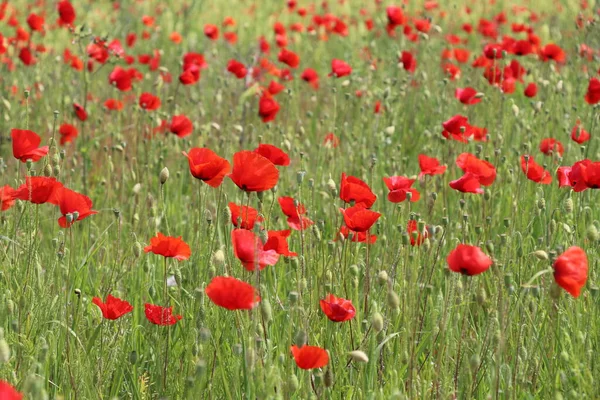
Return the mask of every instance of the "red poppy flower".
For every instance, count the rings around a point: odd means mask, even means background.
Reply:
[[[238,228],[250,230],[253,229],[256,222],[263,223],[263,217],[259,215],[257,210],[249,206],[240,206],[235,203],[231,202],[228,205],[231,212],[231,221],[234,226]]]
[[[280,166],[290,166],[290,159],[288,155],[284,151],[277,147],[273,145],[267,144],[261,144],[253,151],[256,153],[261,155],[266,158],[274,164]]]
[[[98,306],[100,309],[104,318],[111,320],[115,320],[132,311],[134,307],[128,302],[115,297],[109,294],[106,299],[106,303],[103,303],[101,299],[97,297],[93,297],[92,303]]]
[[[29,27],[32,31],[36,31],[43,32],[44,28],[45,21],[44,17],[36,14],[35,13],[31,13],[28,17],[26,21]]]
[[[60,22],[65,25],[72,25],[75,20],[76,16],[75,11],[71,3],[67,0],[61,0],[57,5],[58,12],[59,14]]]
[[[537,94],[538,89],[536,84],[532,82],[525,88],[524,93],[525,96],[531,98],[535,97]]]
[[[589,82],[587,92],[585,96],[585,100],[587,103],[592,105],[600,102],[600,79],[596,78],[591,78]]]
[[[192,133],[193,129],[193,125],[191,121],[187,116],[183,115],[174,115],[169,125],[169,131],[177,136],[181,138],[188,136]]]
[[[218,27],[212,24],[206,24],[204,27],[204,33],[206,37],[213,41],[217,40],[219,36],[219,32]]]
[[[156,305],[145,303],[145,313],[147,320],[156,325],[167,326],[173,325],[183,318],[181,315],[173,315],[172,312],[173,307],[168,307],[168,308]]]
[[[484,192],[479,181],[478,177],[471,173],[465,173],[462,177],[449,183],[449,186],[454,189],[461,192],[466,193],[482,194]]]
[[[553,60],[558,63],[564,63],[566,59],[566,55],[563,49],[558,46],[559,45],[553,44],[548,44],[541,49],[540,54],[542,61],[546,61]]]
[[[319,347],[306,345],[299,348],[295,346],[291,346],[291,350],[296,364],[299,368],[307,370],[323,367],[327,365],[329,361],[329,356],[326,350]]]
[[[340,188],[340,199],[346,203],[362,203],[368,208],[372,207],[377,197],[366,183],[360,179],[353,176],[347,176],[342,172]]]
[[[340,208],[346,225],[349,229],[355,232],[367,232],[381,215],[380,213],[372,211],[364,207],[364,205],[360,203],[346,209]]]
[[[5,400],[21,400],[23,399],[23,395],[19,392],[14,389],[9,383],[2,380],[0,380],[0,399]]]
[[[593,162],[588,159],[584,159],[575,163],[571,168],[568,177],[574,191],[580,192],[590,188],[595,189],[600,188],[600,162]]]
[[[576,246],[572,246],[558,257],[553,264],[555,282],[575,298],[580,297],[581,288],[585,286],[587,280],[588,268],[588,262],[586,254],[584,250]]]
[[[470,153],[463,153],[458,156],[456,162],[457,166],[462,169],[466,173],[470,173],[478,178],[481,184],[485,186],[490,186],[495,181],[496,175],[496,168],[492,164],[487,161],[479,159]]]
[[[386,8],[386,12],[388,21],[388,25],[392,25],[390,26],[395,27],[397,26],[402,25],[406,22],[406,18],[403,13],[402,8],[397,6],[390,6]]]
[[[242,190],[248,192],[260,192],[268,190],[272,188],[277,184],[279,177],[279,172],[273,163],[268,159],[259,154],[252,151],[241,151],[234,154],[233,161],[233,169],[232,173],[228,175],[235,184]]]
[[[227,68],[228,69],[226,70],[234,75],[239,79],[244,79],[247,74],[247,70],[244,64],[236,60],[232,59],[228,62]]]
[[[206,148],[192,148],[189,153],[183,152],[183,155],[188,158],[189,166],[192,176],[203,181],[212,187],[218,187],[222,182],[225,176],[230,170],[230,163],[225,159],[220,157],[210,149]]]
[[[260,301],[260,299],[255,288],[249,284],[232,277],[217,276],[213,278],[209,284],[205,287],[205,292],[212,302],[218,306],[231,310],[250,310],[257,306]]]
[[[190,257],[191,253],[189,245],[183,241],[181,237],[174,237],[166,236],[159,232],[158,232],[156,236],[150,239],[150,244],[144,248],[144,252],[148,253],[149,252],[169,258],[174,258],[179,261],[186,260]]]
[[[340,141],[338,137],[333,133],[330,133],[326,134],[323,142],[326,147],[333,148],[337,148],[339,145]]]
[[[407,71],[411,73],[414,73],[416,69],[417,65],[417,61],[415,56],[411,52],[407,51],[402,51],[399,61],[402,63],[402,67]]]
[[[16,190],[9,186],[10,185],[6,185],[0,188],[0,210],[5,211],[9,209],[14,205],[15,201]]]
[[[93,204],[90,198],[82,194],[64,187],[57,188],[56,195],[58,205],[63,216],[58,219],[59,225],[63,228],[69,228],[74,222],[82,220],[91,215],[97,214],[97,211],[91,209]],[[73,219],[71,222],[68,221],[67,215],[71,215]]]
[[[41,139],[35,132],[28,130],[12,129],[11,134],[13,150],[13,156],[17,159],[21,160],[21,162],[25,162],[29,159],[35,162],[38,161],[47,154],[49,150],[49,146],[37,147],[41,144]]]
[[[319,87],[319,77],[317,73],[314,69],[308,68],[307,68],[302,72],[301,77],[301,79],[309,83],[314,89],[318,89]]]
[[[279,231],[268,231],[268,238],[264,246],[264,250],[274,250],[278,254],[285,257],[296,257],[298,254],[289,250],[289,245],[287,241],[288,237],[292,234],[290,230],[283,230]]]
[[[132,89],[132,77],[130,73],[126,70],[119,66],[116,66],[113,70],[109,75],[109,83],[117,88],[121,91],[128,91]]]
[[[297,68],[299,65],[300,61],[300,57],[294,52],[284,48],[280,52],[278,56],[278,60],[292,68]]]
[[[376,235],[365,232],[354,232],[350,230],[347,226],[343,225],[339,229],[338,234],[345,239],[351,237],[351,241],[354,242],[372,244],[376,243],[377,237]],[[339,238],[336,236],[335,241]]]
[[[81,105],[77,103],[73,103],[73,107],[75,114],[80,121],[86,121],[88,117],[88,115],[85,109]]]
[[[60,127],[59,129],[59,133],[61,136],[60,140],[60,144],[63,145],[67,143],[73,142],[76,137],[78,136],[78,132],[77,128],[73,125],[67,123],[63,123]]]
[[[415,189],[411,187],[416,180],[401,176],[393,176],[391,177],[383,177],[384,182],[389,190],[388,196],[387,197],[390,202],[397,203],[404,201],[407,197],[407,193],[411,193],[411,197],[410,202],[417,202],[420,198],[420,193]]]
[[[481,97],[477,97],[477,92],[474,88],[470,87],[464,88],[457,88],[455,91],[455,98],[459,100],[462,104],[469,105],[473,105],[478,103],[481,101]]]
[[[200,66],[193,64],[185,65],[184,63],[183,71],[179,78],[180,83],[184,85],[190,85],[194,84],[199,81],[200,77]]]
[[[280,197],[278,200],[283,213],[288,217],[287,222],[290,227],[295,230],[303,230],[309,227],[315,223],[308,218],[302,215],[306,213],[306,209],[303,204],[299,203],[296,206],[295,201],[292,197]]]
[[[259,115],[264,123],[269,122],[275,119],[276,116],[279,111],[280,107],[276,100],[272,96],[269,92],[265,91],[259,100]]]
[[[552,180],[551,174],[543,168],[543,167],[536,163],[532,156],[521,156],[521,169],[526,175],[528,179],[538,183],[545,184],[550,184]],[[526,162],[526,157],[529,159]]]
[[[347,321],[355,317],[356,312],[355,308],[350,300],[345,299],[336,297],[332,294],[328,294],[324,299],[320,300],[320,305],[321,309],[328,319],[334,322],[342,322]]]
[[[413,246],[420,246],[429,235],[428,231],[426,229],[422,232],[418,232],[418,224],[416,220],[410,220],[408,222],[407,227],[407,231],[409,235],[411,244]]]
[[[460,115],[456,115],[442,123],[444,130],[441,134],[447,139],[451,139],[465,143],[469,142],[468,141],[469,131],[470,125],[469,125],[467,117]]]
[[[286,87],[283,85],[273,80],[272,80],[269,85],[267,89],[267,91],[269,94],[274,96],[284,90],[285,90]]]
[[[435,175],[442,174],[446,171],[447,167],[445,165],[441,165],[438,159],[433,157],[429,157],[423,154],[419,154],[418,158],[421,171],[419,174],[419,178],[420,178],[426,175],[434,176]]]
[[[121,101],[114,99],[107,99],[104,103],[104,107],[108,110],[110,110],[119,111],[123,109],[123,104]]]
[[[161,106],[161,102],[160,98],[149,93],[145,92],[146,93],[142,93],[139,99],[139,105],[142,109],[150,111],[155,110],[156,110]]]
[[[255,271],[257,263],[260,270],[264,269],[268,265],[272,266],[276,264],[279,258],[279,254],[274,250],[265,250],[262,241],[252,231],[244,229],[234,229],[231,234],[231,237],[235,255],[242,263],[245,269],[249,271]]]
[[[580,120],[577,120],[577,121],[571,132],[571,139],[577,143],[579,144],[583,144],[584,143],[590,139],[590,134],[585,130],[581,124]]]
[[[26,182],[16,189],[14,195],[15,199],[32,202],[34,204],[41,204],[48,203],[58,205],[58,192],[62,189],[63,185],[54,178],[43,177],[39,176],[26,177]]]
[[[570,179],[570,175],[572,171],[572,167],[566,166],[562,166],[557,169],[557,179],[559,183],[559,187],[567,187],[565,186],[571,187],[572,183]]]
[[[562,156],[564,152],[564,148],[561,142],[555,139],[551,138],[546,138],[541,141],[539,148],[542,153],[546,155],[552,155],[554,152]]]
[[[36,59],[31,52],[31,51],[28,47],[24,47],[20,50],[19,54],[19,58],[24,65],[29,66],[34,65],[37,61]]]
[[[459,244],[455,249],[450,252],[447,258],[447,262],[450,270],[469,276],[476,275],[485,272],[493,263],[492,259],[483,252],[479,247],[463,244]]]
[[[338,78],[340,78],[351,74],[352,70],[352,68],[345,62],[341,60],[337,59],[333,59],[331,64],[331,68],[332,72],[328,75],[330,76],[334,76]]]

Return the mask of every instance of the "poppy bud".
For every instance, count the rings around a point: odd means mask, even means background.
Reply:
[[[298,331],[297,331],[295,336],[294,338],[294,342],[296,346],[301,347],[307,344],[308,339],[307,334],[304,330],[300,330]]]
[[[587,229],[586,233],[588,240],[592,241],[590,242],[595,242],[599,240],[600,240],[600,234],[597,228],[594,224],[591,224]]]
[[[539,198],[537,204],[538,209],[543,210],[544,210],[546,206],[545,199],[543,198]]]
[[[262,317],[265,323],[269,323],[272,319],[272,308],[270,303],[268,299],[266,298],[262,298],[260,304],[260,309]]]
[[[481,361],[478,353],[475,353],[470,357],[469,362],[469,366],[473,374],[474,373],[479,369],[479,368],[481,364]]]
[[[359,282],[358,277],[353,277],[352,280],[352,287],[356,289],[357,287],[358,289]]]
[[[355,264],[354,264],[350,266],[350,273],[354,276],[358,276],[359,274],[359,267]]]
[[[306,173],[306,171],[298,171],[296,175],[297,181],[298,184],[302,184],[304,177]]]
[[[297,391],[298,387],[299,389],[299,384],[297,376],[295,374],[290,374],[286,383],[287,390],[289,393],[287,394],[292,394]]]
[[[255,349],[250,348],[246,350],[245,357],[245,362],[247,367],[251,369],[252,369],[255,363],[256,357],[254,350]]]
[[[348,353],[351,358],[353,361],[358,362],[367,363],[369,360],[368,356],[364,352],[359,350],[355,350]]]
[[[8,344],[4,338],[3,338],[1,339],[0,340],[0,364],[4,364],[9,362],[11,354],[10,353],[10,349],[8,345]]]
[[[317,225],[312,225],[311,228],[311,230],[316,240],[319,242],[322,240],[321,232]]]
[[[52,175],[52,166],[50,164],[46,164],[44,167],[43,172],[44,176],[47,177],[51,177]]]
[[[390,289],[387,294],[387,303],[389,307],[395,310],[399,308],[400,303],[400,299],[398,295],[392,290]]]
[[[167,167],[164,167],[160,172],[159,177],[161,185],[164,185],[168,179],[169,177],[169,171]]]
[[[328,388],[333,386],[333,373],[331,368],[329,368],[325,371],[324,378],[324,386]]]
[[[567,197],[569,198],[565,199],[564,203],[563,203],[565,211],[570,214],[571,213],[573,212],[573,201],[571,197]]]
[[[298,294],[296,291],[290,291],[288,295],[288,301],[289,301],[291,305],[295,305],[297,303],[299,295]]]
[[[548,253],[542,250],[537,250],[532,253],[538,260],[548,260],[549,258]]]
[[[383,285],[389,280],[388,275],[386,271],[384,270],[378,272],[377,280],[378,284]]]
[[[379,312],[375,312],[372,317],[371,323],[374,330],[378,333],[382,331],[384,327],[384,322],[383,317]]]

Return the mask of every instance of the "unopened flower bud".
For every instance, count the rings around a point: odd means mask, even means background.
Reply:
[[[164,167],[160,172],[159,177],[161,185],[164,185],[168,179],[169,177],[169,171],[167,167]]]

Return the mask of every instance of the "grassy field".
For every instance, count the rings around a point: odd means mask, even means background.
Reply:
[[[8,1],[0,4],[0,202],[0,399],[600,399],[600,324],[598,274],[600,247],[600,138],[600,4],[589,1],[356,1],[75,1]]]

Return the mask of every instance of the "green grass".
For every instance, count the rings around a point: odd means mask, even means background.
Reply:
[[[26,67],[14,56],[15,70],[2,65],[0,167],[1,185],[19,186],[27,175],[43,175],[45,167],[66,186],[90,196],[98,213],[63,230],[55,222],[61,215],[57,207],[20,202],[0,216],[0,323],[7,349],[0,339],[0,377],[32,399],[56,398],[287,399],[489,398],[498,399],[598,398],[600,319],[598,311],[599,202],[597,189],[574,194],[557,186],[555,170],[584,158],[599,160],[598,109],[583,102],[589,78],[581,69],[587,64],[590,76],[600,66],[577,56],[578,43],[600,48],[597,25],[576,31],[574,21],[580,7],[571,1],[560,14],[550,2],[526,3],[542,17],[532,25],[544,44],[556,41],[567,53],[567,64],[556,68],[534,56],[518,58],[529,72],[524,81],[539,83],[537,98],[525,98],[521,83],[513,95],[503,95],[483,78],[481,70],[465,65],[457,82],[446,79],[439,63],[446,33],[460,33],[460,25],[505,11],[510,19],[503,32],[510,34],[510,22],[523,22],[527,15],[512,16],[509,4],[472,4],[473,14],[466,15],[459,6],[440,4],[449,15],[441,19],[437,10],[429,14],[442,33],[432,32],[417,44],[407,41],[399,27],[397,39],[387,38],[385,9],[358,1],[330,2],[331,13],[356,19],[347,37],[332,35],[324,42],[311,35],[288,32],[290,48],[301,56],[301,65],[285,91],[275,97],[282,107],[274,123],[263,124],[257,116],[257,97],[224,69],[231,57],[250,65],[256,55],[258,36],[265,35],[272,44],[270,60],[280,67],[271,27],[275,21],[310,23],[285,10],[285,2],[257,2],[253,16],[248,2],[194,2],[185,16],[177,15],[179,2],[123,2],[119,13],[107,2],[74,3],[82,33],[71,37],[66,29],[49,29],[44,37],[33,33],[32,41],[48,47],[35,66]],[[247,272],[234,256],[230,236],[232,225],[225,206],[229,201],[254,206],[264,215],[266,229],[288,229],[276,199],[288,195],[304,203],[315,226],[290,236],[290,249],[300,255],[257,273]],[[255,148],[260,142],[279,146],[291,156],[292,165],[281,168],[277,189],[248,197],[227,178],[216,190],[191,177],[183,150],[206,146],[229,161],[238,150]],[[115,59],[93,74],[73,70],[60,59],[66,47],[86,61],[84,50],[93,34],[124,40],[127,33],[144,31],[141,15],[155,15],[157,30],[125,52],[136,55],[161,50],[161,67],[173,75],[173,84],[165,84],[145,65],[134,64],[145,76],[125,95],[107,84]],[[337,239],[341,218],[338,192],[341,172],[362,178],[379,197],[372,209],[383,214],[371,231],[379,240],[371,247]],[[49,155],[29,168],[11,157],[10,128],[32,129],[48,144],[60,122],[76,123],[81,135],[66,148],[52,143]],[[203,292],[213,276],[229,274],[260,289],[261,305],[251,311],[229,311],[215,306]],[[577,300],[555,285],[552,274],[535,275],[551,267],[554,257],[574,244],[584,248],[589,260],[589,280]],[[422,197],[417,203],[390,204],[382,177],[394,175],[417,176],[419,153],[439,158],[448,168],[445,174],[414,182]],[[470,152],[495,164],[499,176],[484,195],[461,194],[447,185],[462,174],[454,162],[461,152]],[[177,279],[165,303],[163,257],[140,251],[157,232],[183,237],[193,251],[188,261],[168,261],[168,273]],[[459,243],[478,244],[495,263],[482,275],[467,278],[449,271],[445,257]],[[489,142],[464,144],[443,139],[441,122],[461,112],[472,124],[488,128]],[[321,370],[300,371],[291,355],[290,345],[306,343],[329,350],[329,365]],[[329,293],[352,300],[357,312],[352,322],[333,323],[324,316],[318,302]],[[209,65],[196,85],[176,87],[185,51],[203,52]],[[104,320],[91,299],[109,294],[130,301],[135,311],[116,321]],[[194,121],[194,133],[186,139],[148,132],[161,121],[181,112]],[[237,20],[238,43],[210,42],[201,33],[205,22],[219,24],[229,14]],[[171,306],[184,318],[172,327],[152,326],[143,314],[145,302]],[[530,153],[553,173],[552,185],[539,185],[527,179],[520,169],[519,156]],[[421,220],[434,234],[421,246],[411,246],[405,229],[409,219]],[[485,94],[481,103],[467,108],[454,99],[454,88],[468,85]],[[538,150],[540,139],[553,136],[565,145],[564,159],[543,156]],[[341,58],[354,67],[349,79],[328,79],[331,58]],[[161,109],[151,114],[138,109],[137,98],[146,91],[162,97]],[[419,64],[413,76],[396,65],[400,50],[414,50]],[[578,118],[593,137],[583,148],[570,139],[570,130]],[[134,98],[120,114],[102,110],[105,98]],[[94,99],[87,101],[88,122],[75,122],[71,102],[84,103],[86,90]],[[306,66],[319,71],[321,88],[316,91],[298,77]],[[481,35],[467,35],[471,62],[482,50]],[[365,6],[381,35],[366,30],[358,8]],[[322,139],[331,131],[341,139],[338,149],[324,148]],[[34,10],[46,10],[46,24],[53,24],[57,14],[52,3]],[[370,360],[366,363],[352,361],[348,352],[362,349]],[[174,30],[184,35],[183,44],[174,46],[167,37]],[[165,342],[169,340],[166,388],[163,384]],[[365,279],[369,270],[368,313],[364,313]],[[377,61],[375,70],[363,56],[366,47]],[[166,166],[171,174],[163,186],[158,174]],[[414,16],[421,7],[411,3],[404,13]],[[372,113],[378,99],[385,106],[381,115]],[[0,32],[9,37],[14,31],[3,23]],[[18,19],[24,26],[27,13],[22,6]]]

